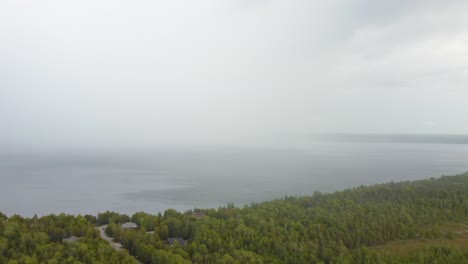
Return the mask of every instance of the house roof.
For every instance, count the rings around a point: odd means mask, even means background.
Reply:
[[[192,217],[198,218],[202,218],[206,215],[202,212],[194,212],[192,215]]]
[[[167,243],[171,245],[172,245],[177,241],[179,244],[184,246],[185,244],[186,246],[186,242],[183,238],[179,237],[171,237],[173,238],[168,238]]]
[[[63,240],[61,241],[69,243],[78,241],[79,239],[79,237],[73,236],[67,238],[63,238]]]
[[[127,229],[133,228],[137,228],[139,226],[135,223],[131,222],[127,222],[123,224],[122,223],[122,228]]]

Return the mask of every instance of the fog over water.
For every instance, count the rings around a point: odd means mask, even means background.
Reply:
[[[31,150],[109,147],[152,148],[165,144],[190,145],[256,144],[271,135],[288,134],[294,135],[308,133],[366,133],[467,134],[468,60],[468,2],[463,0],[443,1],[434,0],[396,1],[336,0],[325,1],[305,0],[226,0],[176,1],[81,0],[7,1],[0,1],[0,149],[20,148]]]
[[[18,213],[25,215],[57,213],[63,212],[70,213],[93,214],[107,210],[114,210],[128,214],[140,211],[156,213],[171,207],[180,210],[223,206],[232,201],[238,206],[281,197],[285,195],[310,195],[315,191],[328,192],[361,185],[435,177],[468,171],[468,146],[465,141],[468,137],[438,136],[439,141],[447,141],[451,143],[424,142],[423,137],[411,136],[418,140],[414,142],[394,142],[402,136],[385,137],[381,137],[376,143],[375,136],[369,142],[357,141],[353,137],[343,140],[312,141],[291,146],[249,147],[163,147],[154,150],[136,151],[77,153],[1,153],[0,172],[4,180],[0,186],[0,210],[8,214]]]
[[[157,212],[170,207],[182,210],[197,207],[216,207],[231,202],[239,205],[291,195],[311,194],[315,190],[326,192],[363,184],[424,178],[467,171],[468,97],[468,0],[410,0],[379,1],[357,0],[224,0],[131,1],[127,0],[56,0],[28,1],[2,0],[0,4],[0,211],[10,214],[87,213],[109,210],[131,213],[137,211]]]

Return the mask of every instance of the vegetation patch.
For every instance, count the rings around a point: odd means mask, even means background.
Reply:
[[[456,249],[468,254],[468,221],[463,221],[465,222],[451,223],[440,228],[442,235],[437,238],[429,238],[413,239],[389,241],[384,244],[371,247],[371,249],[378,253],[384,254],[404,256],[413,256],[425,249],[436,247],[447,247]]]

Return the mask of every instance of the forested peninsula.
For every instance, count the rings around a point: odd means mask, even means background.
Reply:
[[[64,214],[27,218],[17,215],[7,216],[0,213],[0,263],[173,263],[468,263],[468,173],[423,180],[362,186],[332,193],[311,192],[311,196],[287,196],[271,201],[256,203],[240,208],[232,204],[216,209],[196,209],[181,213],[171,209],[161,213],[138,212],[131,216],[108,211],[96,215],[70,215]],[[102,238],[108,235],[108,241]]]

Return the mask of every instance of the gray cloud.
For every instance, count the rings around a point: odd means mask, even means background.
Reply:
[[[50,1],[3,1],[0,5],[0,120],[2,126],[0,144],[73,146],[94,145],[131,145],[211,143],[235,143],[257,141],[269,135],[318,132],[421,133],[468,133],[467,121],[468,75],[468,5],[465,1],[275,1],[137,1]]]

